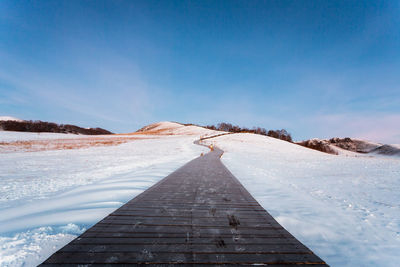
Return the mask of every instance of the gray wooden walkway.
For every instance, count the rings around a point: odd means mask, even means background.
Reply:
[[[243,265],[262,264],[281,265],[290,264],[303,265],[301,264],[325,265],[323,261],[276,222],[271,215],[266,212],[220,161],[221,150],[215,150],[188,163],[124,205],[89,229],[80,236],[48,258],[41,266],[66,265],[112,265],[145,264],[168,265],[177,263],[191,265]]]

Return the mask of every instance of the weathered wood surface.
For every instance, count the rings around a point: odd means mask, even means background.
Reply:
[[[188,163],[115,211],[47,259],[41,266],[70,265],[135,265],[142,264],[165,265],[175,264],[200,265],[239,265],[267,264],[273,266],[310,264],[320,266],[326,266],[324,262],[310,250],[296,239],[280,225],[258,203],[220,161],[221,150],[217,149]]]

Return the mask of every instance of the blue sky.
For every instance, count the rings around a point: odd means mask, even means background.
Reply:
[[[131,132],[148,123],[166,120],[202,124],[213,124],[224,121],[248,127],[259,126],[269,129],[285,128],[298,140],[316,137],[350,136],[388,143],[400,143],[400,1],[14,1],[2,0],[0,4],[0,114],[22,118],[105,128],[117,132]]]

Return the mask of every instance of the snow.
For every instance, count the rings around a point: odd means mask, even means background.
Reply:
[[[153,124],[152,124],[148,126],[147,127],[153,130],[161,130],[178,129],[185,126],[181,124],[175,122],[163,121],[164,122],[160,122]]]
[[[400,186],[400,157],[356,157],[349,153],[345,155],[330,155],[272,138],[251,134],[231,134],[203,141],[207,143],[214,143],[225,151],[222,161],[270,214],[297,238],[332,266],[397,266],[400,259]],[[194,126],[185,126],[175,123],[164,122],[157,125],[160,136],[148,135],[152,132],[133,135],[141,138],[117,145],[65,150],[47,150],[36,152],[16,152],[0,153],[0,266],[35,266],[99,220],[179,167],[208,150],[204,147],[193,145],[193,141],[203,135],[221,133]],[[84,137],[80,135],[42,133],[0,132],[0,140],[7,141],[30,140],[53,140],[63,138]],[[109,138],[122,138],[122,135],[109,136]]]
[[[206,140],[225,150],[222,161],[267,211],[271,213],[286,229],[328,263],[332,266],[398,266],[400,245],[400,159],[396,157],[353,157],[337,155],[331,155],[272,138],[250,134],[233,134]]]
[[[333,145],[329,145],[329,147],[333,149],[338,155],[346,156],[359,157],[366,157],[370,156],[370,155],[359,153],[351,151],[344,149],[341,148]]]
[[[166,122],[161,122],[152,124],[148,126],[143,129],[144,131],[153,132],[157,132],[158,134],[175,135],[196,135],[207,136],[219,134],[224,132],[207,129],[199,126],[191,125],[185,126],[185,125],[173,122],[165,121]]]
[[[0,142],[26,141],[35,140],[42,140],[57,139],[76,138],[91,137],[89,136],[72,134],[52,133],[42,132],[40,133],[28,132],[6,131],[0,131]]]
[[[0,266],[34,266],[40,263],[89,227],[173,171],[208,150],[204,147],[193,145],[194,136],[163,136],[156,139],[139,139],[116,146],[98,147],[68,150],[56,150],[33,152],[0,153]]]
[[[59,249],[72,240],[79,234],[86,230],[73,224],[67,224],[69,225],[58,227],[42,227],[24,232],[19,233],[12,237],[0,237],[1,250],[0,259],[1,257],[0,264],[6,266],[35,266],[43,261],[43,255],[51,255],[54,251]]]
[[[23,120],[13,117],[9,116],[0,116],[0,121],[15,121],[22,122]]]

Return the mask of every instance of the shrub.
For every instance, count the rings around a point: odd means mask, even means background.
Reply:
[[[270,130],[268,131],[264,128],[258,127],[254,127],[251,129],[245,128],[247,127],[241,127],[236,125],[232,125],[231,123],[220,122],[222,123],[218,123],[215,127],[214,125],[209,125],[205,127],[212,130],[216,130],[230,132],[238,133],[242,132],[251,133],[268,136],[286,141],[290,142],[294,142],[292,140],[291,134],[286,131],[285,129],[277,130]]]

